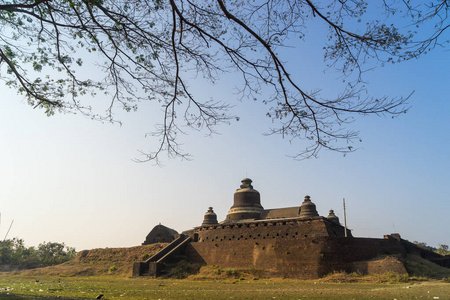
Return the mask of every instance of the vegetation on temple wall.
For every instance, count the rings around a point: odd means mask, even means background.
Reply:
[[[74,258],[76,254],[75,248],[69,247],[63,243],[49,242],[44,242],[35,247],[26,247],[23,239],[14,238],[12,239],[8,239],[0,242],[0,265],[17,265],[24,268],[34,268],[55,265],[68,261]]]
[[[164,151],[170,156],[190,157],[180,147],[177,137],[188,129],[203,130],[210,134],[215,133],[215,126],[238,118],[227,111],[235,102],[217,99],[207,100],[190,88],[189,81],[201,78],[214,84],[224,72],[234,72],[240,75],[240,96],[267,103],[266,115],[274,121],[267,134],[279,134],[288,140],[302,140],[308,143],[298,150],[297,158],[315,156],[322,148],[345,153],[355,151],[351,141],[360,141],[357,131],[349,130],[348,125],[359,115],[399,115],[407,111],[407,97],[399,98],[367,94],[364,72],[385,63],[394,63],[417,58],[439,46],[445,46],[448,41],[446,34],[449,27],[448,15],[450,8],[447,0],[434,0],[418,3],[407,0],[379,1],[349,0],[320,1],[310,0],[229,1],[141,0],[13,0],[0,2],[0,79],[26,97],[30,105],[44,110],[50,116],[56,111],[84,113],[95,119],[114,121],[114,109],[121,107],[127,111],[137,110],[140,100],[159,101],[162,107],[159,123],[152,134],[158,136],[159,144],[155,149],[145,152],[143,160],[155,160]],[[311,38],[321,41],[323,54],[329,70],[338,70],[342,78],[340,90],[321,85],[308,86],[292,73],[294,68],[301,72],[303,67],[290,65],[282,51],[283,47],[298,47],[298,41],[308,41],[301,46],[309,48]],[[98,105],[83,95],[107,94],[106,114],[91,108]],[[94,64],[103,72],[103,77],[90,70]]]

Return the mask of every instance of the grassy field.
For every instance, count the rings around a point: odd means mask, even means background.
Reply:
[[[442,281],[416,281],[392,283],[383,283],[370,281],[366,282],[351,282],[341,283],[329,282],[334,280],[324,279],[315,281],[276,279],[242,280],[219,280],[221,281],[182,279],[183,280],[169,279],[129,278],[110,276],[82,277],[56,277],[50,276],[37,278],[9,275],[2,275],[0,279],[0,299],[95,299],[98,295],[103,294],[103,299],[392,299],[450,299],[450,283]],[[350,281],[345,277],[343,281]]]

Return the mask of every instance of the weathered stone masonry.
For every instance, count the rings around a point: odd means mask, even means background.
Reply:
[[[307,195],[300,207],[265,209],[261,204],[259,192],[252,188],[252,179],[244,178],[240,187],[234,194],[234,202],[224,221],[219,223],[211,206],[206,213],[201,226],[183,232],[178,238],[159,253],[145,262],[134,264],[133,275],[148,275],[157,276],[166,262],[174,258],[170,253],[182,254],[192,262],[231,268],[249,268],[262,270],[271,275],[295,278],[316,278],[335,271],[370,273],[389,271],[407,273],[400,259],[408,253],[415,252],[430,260],[445,266],[449,264],[449,259],[427,252],[400,238],[398,234],[386,235],[384,239],[362,238],[354,238],[349,230],[345,238],[345,230],[331,209],[328,217],[319,216],[314,203]],[[392,257],[380,263],[372,260],[381,257]]]
[[[193,232],[190,233],[196,242],[212,242],[256,240],[275,239],[294,239],[311,237],[332,236],[344,236],[344,228],[322,217],[307,219],[294,219],[272,220],[248,222],[227,224],[223,224],[204,226],[195,228]],[[350,230],[347,234],[351,235]]]

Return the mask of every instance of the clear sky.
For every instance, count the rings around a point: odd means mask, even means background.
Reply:
[[[4,237],[10,223],[14,220],[9,236],[23,238],[29,246],[45,241],[63,242],[79,250],[103,247],[124,247],[140,245],[154,225],[161,223],[180,232],[200,225],[209,206],[213,206],[220,222],[233,204],[233,194],[244,177],[252,178],[254,188],[260,191],[263,208],[299,206],[305,195],[310,195],[320,214],[326,216],[332,208],[343,222],[342,198],[347,200],[347,223],[354,236],[382,238],[384,234],[399,232],[404,239],[425,242],[433,246],[450,243],[450,157],[450,104],[450,60],[448,51],[437,50],[420,59],[376,69],[366,76],[372,95],[405,96],[415,91],[410,101],[411,109],[407,114],[395,119],[383,117],[358,118],[352,127],[359,130],[363,142],[358,151],[344,157],[339,153],[322,152],[317,160],[295,161],[289,158],[302,143],[292,144],[278,136],[263,136],[272,123],[265,116],[267,107],[251,100],[235,101],[234,82],[227,76],[215,86],[199,84],[193,87],[206,94],[232,101],[241,121],[217,128],[220,134],[210,138],[195,132],[183,137],[184,149],[195,156],[192,161],[169,160],[164,157],[164,168],[150,163],[137,163],[132,160],[139,157],[139,150],[149,150],[155,141],[144,134],[151,131],[160,113],[158,104],[143,104],[137,113],[116,112],[123,125],[104,124],[79,115],[58,114],[50,118],[26,104],[24,99],[5,86],[0,86],[2,105],[0,109],[0,238]],[[330,71],[323,74],[322,54],[314,48],[285,50],[290,71],[309,88],[338,88],[338,75]]]

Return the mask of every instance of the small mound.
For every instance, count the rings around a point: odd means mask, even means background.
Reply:
[[[391,256],[380,257],[373,260],[369,261],[354,262],[354,268],[357,273],[363,274],[367,274],[371,275],[375,274],[396,273],[402,275],[409,275],[400,257],[395,255]]]
[[[146,260],[163,248],[167,245],[165,242],[155,244],[125,248],[112,248],[85,250],[78,252],[76,257],[72,260],[62,264],[48,267],[21,271],[20,274],[27,276],[43,275],[54,276],[85,276],[106,275],[131,276],[133,263]]]

